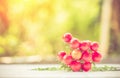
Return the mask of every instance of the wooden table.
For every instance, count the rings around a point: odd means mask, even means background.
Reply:
[[[51,64],[47,65],[43,65],[42,63],[42,65],[38,64],[40,65],[36,64],[11,64],[9,65],[5,64],[1,64],[0,67],[0,78],[120,78],[120,71],[113,71],[99,72],[101,71],[97,72],[74,72],[58,71],[38,71],[32,70],[30,69],[41,67],[48,67],[59,66],[57,65],[49,65]],[[120,65],[118,64],[109,64],[109,66],[115,66],[120,67]],[[98,65],[98,66],[102,66],[103,64],[102,65]]]

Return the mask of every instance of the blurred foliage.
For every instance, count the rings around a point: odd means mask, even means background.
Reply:
[[[4,20],[2,20],[2,17],[4,15],[0,15],[0,26],[2,34],[0,34],[0,56],[19,56],[40,55],[44,57],[45,56],[52,56],[56,54],[59,50],[63,50],[65,46],[63,42],[62,41],[62,35],[66,32],[70,32],[74,35],[81,40],[86,40],[88,39],[94,41],[92,40],[98,41],[99,39],[99,26],[100,6],[100,1],[102,0],[2,0],[0,1],[6,3],[6,5],[7,9],[1,5],[0,8],[1,9],[6,9],[6,11],[4,11],[0,10],[1,13],[6,14],[6,17],[4,16],[3,18],[7,18],[8,20],[8,22],[4,22]],[[5,27],[4,23],[8,23],[8,24],[4,32],[2,32],[3,28],[5,28]]]

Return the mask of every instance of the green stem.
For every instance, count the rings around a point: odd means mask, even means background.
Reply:
[[[70,70],[72,69],[67,66],[63,64],[59,67],[53,67],[39,68],[35,68],[31,70],[44,71],[61,71],[59,70],[66,71],[72,71]],[[96,71],[120,71],[120,68],[116,67],[109,66],[97,67],[96,66],[93,62],[93,66],[91,70],[91,71],[95,72]]]

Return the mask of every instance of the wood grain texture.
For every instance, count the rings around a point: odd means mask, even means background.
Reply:
[[[58,71],[38,71],[32,70],[30,69],[41,67],[47,67],[60,66],[58,65],[45,65],[31,64],[33,65],[29,64],[19,64],[5,65],[1,64],[3,65],[0,65],[0,78],[99,78],[97,77],[102,78],[120,78],[120,71],[115,71],[99,72],[74,72]],[[118,64],[116,64],[112,65],[114,64],[109,64],[109,66],[114,66],[118,67],[119,66],[120,68],[120,65]],[[97,66],[101,66],[103,65],[99,65]]]

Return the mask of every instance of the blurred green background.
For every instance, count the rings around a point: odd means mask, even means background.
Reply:
[[[104,1],[105,0],[0,0],[0,52],[1,62],[4,63],[13,63],[32,62],[36,62],[36,60],[38,60],[37,62],[42,59],[46,60],[47,59],[51,60],[55,59],[57,52],[61,50],[66,50],[66,46],[62,40],[62,37],[64,33],[69,32],[73,34],[73,35],[81,40],[87,40],[96,41],[100,42],[101,28],[101,20],[102,8]],[[115,36],[116,32],[115,33],[112,31],[116,31],[113,25],[117,26],[115,25],[117,24],[110,24],[109,28],[110,28],[110,42],[109,48],[107,54],[115,56],[120,53],[120,49],[117,47],[120,47],[120,37],[116,35]],[[25,62],[24,57],[26,60],[26,57],[30,58],[26,61]],[[18,57],[22,57],[22,61],[20,61],[20,58],[16,58]],[[120,27],[119,21],[118,23],[118,27]],[[117,33],[118,34],[120,33],[119,29]],[[17,62],[13,60],[16,59],[18,60]],[[10,58],[14,58],[14,59],[10,59]],[[112,4],[111,7],[112,9]],[[113,16],[112,14],[111,17]]]

